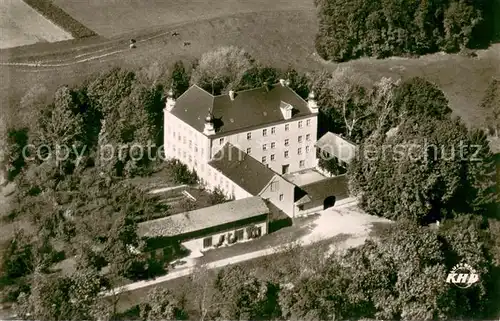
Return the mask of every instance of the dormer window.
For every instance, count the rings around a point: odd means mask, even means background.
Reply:
[[[280,108],[281,111],[283,115],[284,119],[288,120],[289,119],[292,117],[293,106],[288,103],[281,101]]]
[[[262,134],[263,136],[267,136],[267,129],[263,129]]]
[[[247,134],[247,140],[251,140],[251,132],[250,132],[248,133]]]

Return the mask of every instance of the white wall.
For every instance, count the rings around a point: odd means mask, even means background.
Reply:
[[[260,223],[250,224],[250,225],[236,229],[233,229],[214,234],[211,235],[212,239],[212,244],[214,245],[218,243],[221,235],[226,235],[225,240],[226,238],[226,244],[229,245],[227,242],[229,232],[233,234],[238,230],[244,230],[244,241],[248,240],[248,236],[247,233],[246,228],[250,226],[260,227],[262,232],[261,236],[268,233],[268,226],[267,222],[262,222]],[[209,250],[215,247],[207,248],[203,248],[203,241],[207,236],[199,238],[195,239],[181,243],[187,248],[197,250],[201,252]],[[238,243],[233,243],[236,244]]]
[[[264,199],[267,199],[273,204],[284,212],[290,217],[294,218],[294,197],[295,185],[287,181],[277,174],[273,179],[259,195]],[[280,195],[283,195],[283,199],[280,201]],[[272,183],[276,183],[274,187]]]
[[[164,110],[164,136],[165,154],[167,158],[176,158],[186,164],[190,169],[194,169],[200,177],[204,177],[207,170],[207,166],[206,164],[210,158],[210,139],[182,121],[175,116]]]
[[[298,120],[292,120],[286,123],[271,125],[266,127],[234,134],[229,134],[225,136],[212,139],[212,147],[211,151],[213,156],[228,142],[239,148],[245,153],[249,147],[251,150],[250,155],[259,161],[265,156],[266,162],[273,171],[282,174],[282,165],[289,164],[289,172],[294,172],[305,169],[315,167],[317,163],[314,145],[316,144],[317,128],[317,114]],[[304,167],[300,167],[300,160],[304,160]],[[247,133],[251,133],[251,139],[247,139]],[[263,136],[263,130],[267,130],[267,135]],[[302,136],[302,142],[299,144],[299,136]],[[285,157],[285,151],[288,151],[288,158]],[[285,146],[285,142],[288,138],[288,146]],[[299,127],[299,122],[302,122],[302,128]],[[266,150],[262,149],[264,144],[266,145]],[[299,154],[298,148],[301,148],[301,154]],[[288,124],[288,130],[285,129]],[[271,147],[274,142],[274,148]],[[274,154],[274,160],[271,159]],[[305,139],[309,136],[309,140]]]

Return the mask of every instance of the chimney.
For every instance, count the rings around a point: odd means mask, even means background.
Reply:
[[[216,134],[215,133],[215,131],[212,117],[211,115],[207,115],[206,119],[205,117],[205,122],[204,129],[203,133],[208,136]]]
[[[312,113],[318,113],[318,110],[319,108],[315,99],[315,96],[314,91],[311,91],[308,96],[308,100],[307,101],[308,107]]]
[[[229,91],[229,96],[232,101],[234,100],[235,96],[235,92],[232,90]]]
[[[171,88],[167,94],[167,98],[166,100],[165,107],[166,111],[170,112],[175,106],[176,101],[173,97],[173,91]]]
[[[285,86],[286,83],[284,79],[279,79],[280,84],[283,86]]]

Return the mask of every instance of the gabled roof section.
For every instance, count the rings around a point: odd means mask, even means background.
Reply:
[[[192,127],[203,133],[206,116],[212,112],[214,98],[211,94],[196,85],[193,85],[188,89],[180,96],[179,96],[171,113]]]
[[[292,114],[292,118],[310,115],[313,115],[307,106],[307,102],[299,96],[289,87],[278,84],[267,87],[263,87],[237,92],[235,94],[234,100],[230,99],[229,95],[224,95],[214,96],[194,84],[187,91],[178,98],[172,113],[183,121],[199,131],[203,132],[205,118],[209,112],[213,115],[216,134],[237,131],[285,120],[280,108],[282,103],[289,104],[293,107]]]
[[[309,184],[299,187],[306,192],[309,197],[309,201],[314,203],[319,202],[323,202],[324,199],[329,196],[335,196],[337,201],[345,198],[349,197],[348,179],[346,175],[337,176],[325,179]]]
[[[263,199],[259,197],[251,197],[220,204],[188,212],[139,223],[137,232],[140,237],[170,237],[190,233],[201,230],[218,226],[229,223],[243,220],[269,213],[270,210]]]
[[[346,140],[340,136],[331,132],[327,132],[317,141],[315,146],[320,149],[334,156],[338,159],[347,163],[351,162],[355,156],[358,149],[357,145],[354,144]]]
[[[220,172],[236,184],[252,195],[257,196],[268,184],[274,177],[277,174],[269,168],[241,150],[229,143],[226,143],[222,149],[217,153],[209,163],[209,165]]]

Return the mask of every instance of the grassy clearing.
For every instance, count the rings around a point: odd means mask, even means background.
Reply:
[[[51,0],[22,0],[25,2],[45,17],[54,23],[70,33],[75,38],[82,38],[96,36],[97,34],[79,22],[69,15],[63,10],[57,6],[53,4]]]
[[[313,54],[316,19],[314,10],[252,13],[187,23],[182,26],[169,27],[148,35],[137,35],[138,49],[128,50],[126,39],[122,38],[106,43],[96,55],[103,55],[110,52],[123,51],[99,59],[61,67],[30,68],[0,66],[0,96],[3,104],[11,111],[18,111],[20,100],[27,90],[37,84],[42,84],[51,92],[62,84],[77,85],[92,74],[117,66],[133,68],[149,66],[155,62],[165,65],[179,59],[191,61],[207,51],[221,45],[231,44],[245,48],[258,60],[265,64],[271,64],[277,67],[285,67],[289,64],[302,71],[337,68],[337,64],[323,62]],[[479,52],[477,59],[458,55],[444,55],[436,54],[414,59],[388,59],[384,60],[364,59],[343,63],[363,73],[370,79],[377,79],[383,76],[407,78],[417,76],[422,76],[434,82],[443,89],[454,111],[470,125],[482,125],[484,114],[478,107],[488,82],[493,76],[499,74],[500,45],[496,45],[488,50]],[[180,32],[180,37],[173,37],[169,34],[174,30]],[[59,50],[70,50],[62,44],[55,44]],[[191,46],[183,46],[183,41],[191,41]],[[50,60],[56,59],[53,51],[50,55]],[[20,120],[24,116],[16,116]],[[66,57],[71,54],[66,51]]]
[[[177,23],[181,23],[189,21],[210,19],[233,14],[253,12],[304,9],[313,9],[313,0],[306,0],[273,1],[271,5],[268,0],[228,0],[206,1],[172,0],[164,0],[160,1],[150,0],[120,1],[118,6],[116,0],[93,0],[89,1],[59,0],[52,0],[55,4],[97,33],[106,37],[111,37],[140,30]]]

